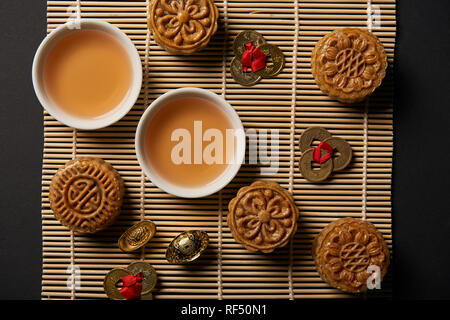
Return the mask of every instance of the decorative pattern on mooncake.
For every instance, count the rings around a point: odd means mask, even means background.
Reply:
[[[56,218],[64,225],[74,231],[82,233],[94,233],[103,229],[112,224],[120,212],[121,206],[123,201],[124,189],[123,181],[116,170],[112,166],[101,159],[97,158],[80,157],[67,163],[63,168],[59,169],[53,178],[50,185],[49,194],[50,206],[53,211]]]
[[[213,0],[153,0],[150,6],[150,14],[148,18],[149,25],[153,31],[155,40],[164,48],[168,51],[176,53],[189,54],[202,49],[207,45],[217,29],[218,10]]]
[[[382,235],[372,223],[350,218],[342,218],[331,223],[320,232],[316,237],[313,244],[312,254],[316,265],[317,270],[323,280],[327,282],[332,286],[343,291],[355,293],[362,292],[367,290],[367,280],[371,274],[369,268],[375,266],[379,268],[379,276],[380,282],[386,273],[389,265],[389,258],[390,254]]]
[[[233,236],[236,241],[244,245],[249,251],[260,251],[264,253],[270,253],[276,248],[285,246],[297,229],[297,221],[299,212],[291,195],[276,183],[272,182],[257,181],[248,186],[244,187],[239,190],[236,197],[229,202],[229,213],[227,217],[227,221]]]
[[[344,103],[355,103],[363,100],[375,90],[381,83],[385,76],[387,65],[387,58],[383,46],[377,37],[370,32],[362,29],[354,28],[345,28],[343,29],[338,29],[328,34],[318,41],[312,53],[311,65],[313,74],[318,85],[323,92],[336,99]]]

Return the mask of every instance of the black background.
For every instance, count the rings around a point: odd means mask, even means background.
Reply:
[[[394,251],[393,256],[394,299],[450,299],[450,212],[449,208],[450,188],[450,148],[449,144],[450,122],[449,92],[450,88],[450,27],[449,18],[450,0],[398,0],[398,37],[396,50],[394,132],[395,146],[394,157],[393,196]],[[45,1],[29,0],[0,0],[0,171],[0,299],[40,299],[41,263],[41,231],[40,208],[42,148],[43,142],[42,109],[34,94],[31,81],[31,64],[34,53],[46,33],[46,20]]]

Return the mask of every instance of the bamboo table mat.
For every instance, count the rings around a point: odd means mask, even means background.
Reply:
[[[391,186],[393,135],[393,65],[396,30],[396,0],[216,0],[220,12],[219,29],[206,50],[191,56],[170,55],[157,45],[147,27],[147,1],[47,1],[48,33],[74,15],[84,18],[99,18],[114,24],[127,34],[135,44],[141,57],[144,74],[143,85],[139,98],[132,110],[119,122],[104,129],[93,131],[73,130],[44,113],[44,143],[42,199],[43,258],[42,299],[76,299],[107,298],[102,289],[104,276],[112,268],[125,267],[134,260],[144,259],[156,268],[159,280],[153,298],[204,298],[208,299],[257,298],[283,299],[352,297],[328,286],[316,272],[310,251],[314,236],[331,221],[341,217],[367,218],[381,231],[392,250],[391,205]],[[142,174],[134,150],[134,133],[140,117],[148,104],[168,90],[187,86],[202,87],[223,96],[237,111],[246,129],[279,129],[279,171],[275,174],[261,175],[260,164],[244,164],[237,176],[223,191],[205,198],[188,200],[168,195],[157,188]],[[349,26],[371,29],[382,41],[388,56],[389,67],[384,83],[369,100],[358,106],[344,106],[322,94],[315,83],[310,70],[310,55],[316,41],[335,28]],[[75,234],[58,223],[49,207],[48,188],[52,177],[58,168],[75,156],[94,156],[103,158],[114,166],[125,180],[126,195],[122,212],[117,222],[105,231],[91,236]],[[276,181],[292,193],[300,210],[299,230],[289,245],[270,254],[251,253],[235,242],[226,223],[227,205],[239,188],[258,179]],[[334,135],[346,139],[353,147],[354,157],[350,166],[322,184],[310,184],[303,178],[298,168],[300,153],[297,142],[302,132],[310,126],[324,126]],[[242,87],[232,79],[229,68],[232,57],[232,41],[239,32],[248,29],[260,31],[267,41],[278,46],[286,56],[286,66],[280,75],[249,88]],[[211,238],[209,248],[197,262],[188,266],[170,265],[165,258],[165,250],[174,236],[187,229],[206,230]],[[142,252],[129,254],[119,251],[117,240],[124,230],[142,219],[150,219],[157,224],[157,234]],[[379,291],[371,292],[367,296],[391,296],[391,277],[389,272]]]

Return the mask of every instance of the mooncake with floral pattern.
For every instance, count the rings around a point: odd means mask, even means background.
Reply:
[[[233,236],[236,241],[244,245],[249,251],[259,251],[265,253],[273,252],[276,248],[285,246],[289,241],[297,229],[297,221],[299,212],[290,193],[274,182],[257,181],[248,186],[244,187],[239,190],[235,198],[230,201],[227,221]]]
[[[155,41],[162,47],[170,52],[182,54],[190,54],[204,48],[208,43],[217,30],[218,9],[215,5],[213,0],[153,0],[150,5],[150,10],[148,20],[149,26],[152,30]]]

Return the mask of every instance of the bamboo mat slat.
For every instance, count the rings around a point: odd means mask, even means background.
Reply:
[[[360,218],[364,215],[381,231],[392,250],[391,205],[391,187],[393,136],[393,69],[396,29],[396,0],[216,0],[220,12],[219,29],[208,47],[202,52],[188,57],[168,54],[156,44],[147,28],[148,1],[47,1],[47,32],[66,22],[78,9],[82,18],[98,18],[112,23],[123,30],[136,45],[143,65],[144,79],[141,93],[133,109],[121,120],[110,127],[95,131],[79,131],[66,127],[44,112],[44,147],[42,179],[42,210],[43,258],[42,299],[105,299],[102,282],[105,274],[114,267],[125,267],[134,260],[143,259],[155,267],[158,274],[158,284],[154,293],[154,299],[186,298],[201,299],[246,299],[251,298],[272,299],[333,298],[354,297],[329,287],[316,272],[310,251],[313,237],[332,220],[348,216]],[[172,89],[187,86],[202,87],[222,95],[238,112],[246,129],[279,129],[280,153],[278,174],[261,175],[259,165],[244,164],[235,179],[221,192],[202,199],[180,199],[167,194],[155,187],[141,172],[134,151],[134,133],[141,114],[156,97]],[[74,234],[56,221],[49,206],[48,189],[53,173],[66,162],[77,155],[101,157],[112,164],[124,179],[127,191],[122,212],[117,222],[104,232],[91,236]],[[310,68],[311,52],[317,40],[335,28],[348,26],[372,29],[384,44],[388,57],[388,74],[382,86],[367,102],[357,106],[342,105],[323,95],[315,83]],[[235,242],[226,223],[227,205],[238,189],[259,178],[278,182],[292,193],[300,212],[299,230],[289,245],[270,254],[251,253]],[[323,184],[309,184],[301,175],[298,168],[299,150],[296,142],[306,128],[317,125],[325,127],[333,134],[348,140],[355,153],[350,167]],[[248,29],[258,30],[270,42],[280,47],[286,57],[286,66],[280,75],[272,79],[265,79],[254,87],[244,88],[233,81],[229,68],[232,57],[232,41],[239,32]],[[199,260],[188,267],[168,264],[164,256],[166,247],[175,235],[187,229],[203,229],[210,235],[210,246]],[[143,219],[151,219],[158,225],[157,235],[142,252],[127,254],[118,250],[117,241],[124,229]],[[379,291],[368,296],[391,296],[392,278],[389,272]]]

